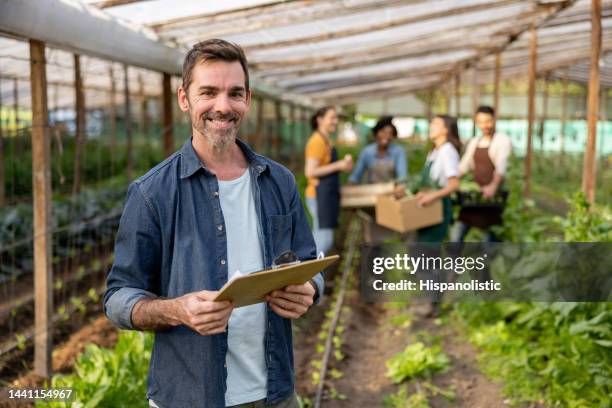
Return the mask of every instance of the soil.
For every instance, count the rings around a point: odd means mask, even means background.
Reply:
[[[54,373],[69,373],[73,369],[77,356],[85,350],[85,346],[89,344],[94,344],[103,347],[113,347],[117,341],[118,331],[105,316],[99,316],[89,324],[83,327],[69,337],[67,341],[61,344],[54,349],[52,357],[53,360],[52,365]],[[10,385],[12,387],[32,387],[41,386],[45,380],[31,372],[13,381]]]
[[[435,319],[419,317],[418,312],[422,305],[417,304],[410,306],[407,310],[413,317],[411,325],[404,329],[390,324],[390,318],[407,311],[386,307],[382,304],[364,304],[359,299],[358,293],[352,291],[347,303],[351,308],[351,314],[346,325],[347,329],[344,336],[345,342],[342,349],[346,356],[345,360],[334,364],[334,368],[343,373],[343,377],[336,380],[326,379],[326,390],[333,388],[347,399],[331,399],[327,390],[322,402],[324,408],[365,407],[381,407],[385,396],[396,393],[400,388],[385,376],[387,359],[400,352],[408,345],[420,339],[427,344],[431,341],[421,339],[424,333],[438,337],[442,349],[451,359],[450,369],[446,372],[437,374],[427,381],[436,386],[446,390],[453,388],[456,396],[453,401],[448,401],[441,396],[429,397],[429,403],[432,408],[461,407],[468,408],[489,408],[509,406],[502,395],[501,386],[489,380],[479,371],[475,350],[456,330],[452,325],[435,325]],[[313,397],[315,389],[311,380],[312,368],[309,367],[309,358],[296,362],[297,388],[298,394]],[[313,332],[313,343],[317,340]],[[414,385],[408,391],[415,391]]]

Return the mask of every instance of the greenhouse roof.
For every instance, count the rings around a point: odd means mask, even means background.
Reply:
[[[97,18],[113,19],[123,31],[126,26],[171,50],[168,73],[179,74],[180,64],[176,57],[198,41],[215,37],[231,40],[243,46],[247,54],[256,88],[265,89],[276,96],[302,103],[341,103],[408,93],[443,85],[456,75],[476,72],[476,78],[480,83],[491,82],[495,68],[496,53],[501,52],[501,74],[503,78],[526,75],[529,61],[529,29],[533,21],[537,25],[538,49],[537,69],[539,74],[585,83],[588,79],[591,37],[591,0],[563,1],[479,0],[347,0],[339,1],[299,0],[276,1],[264,0],[228,0],[221,2],[154,0],[87,0],[88,5],[70,0],[47,1],[84,9]],[[105,103],[110,85],[110,66],[118,84],[122,84],[123,70],[119,63],[128,63],[142,68],[129,70],[131,91],[137,94],[156,95],[161,91],[159,70],[160,62],[147,61],[147,55],[140,55],[135,51],[111,64],[116,55],[92,52],[82,61],[84,81],[90,95],[88,104]],[[24,41],[1,37],[0,42],[0,69],[2,73],[2,100],[10,104],[12,91],[6,82],[12,78],[28,79],[28,46]],[[73,85],[72,52],[88,53],[65,42],[59,45],[40,37],[48,43],[48,70],[49,86],[59,88]],[[612,0],[602,0],[602,43],[601,84],[606,87],[612,86]],[[60,106],[74,96],[58,91],[56,103]],[[25,38],[7,29],[0,17],[0,30],[18,38]],[[30,94],[24,91],[23,105]],[[6,0],[0,0],[0,6],[6,7]],[[50,91],[50,107],[54,97]]]

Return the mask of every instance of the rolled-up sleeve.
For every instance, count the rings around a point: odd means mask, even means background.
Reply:
[[[500,139],[496,147],[494,160],[495,168],[495,172],[502,176],[506,175],[508,161],[512,151],[512,146],[510,138],[505,135]]]
[[[477,138],[472,138],[468,143],[464,155],[461,157],[459,165],[459,172],[460,176],[466,175],[469,171],[473,169],[473,158],[477,141]]]
[[[161,258],[161,235],[158,218],[151,203],[147,198],[141,188],[140,184],[132,183],[128,191],[126,204],[122,214],[115,244],[115,255],[114,262],[107,277],[107,289],[104,296],[104,308],[106,316],[118,327],[124,329],[134,329],[131,319],[131,313],[134,306],[142,298],[158,296]]]

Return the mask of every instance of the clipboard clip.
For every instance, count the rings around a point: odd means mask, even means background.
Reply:
[[[271,269],[276,269],[287,266],[297,264],[301,262],[296,254],[292,250],[287,250],[275,258],[272,262]]]

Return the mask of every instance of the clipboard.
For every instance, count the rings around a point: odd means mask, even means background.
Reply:
[[[265,296],[269,293],[275,290],[281,289],[289,285],[300,285],[305,283],[324,269],[339,259],[339,255],[334,255],[323,258],[305,261],[295,264],[254,272],[250,274],[238,277],[227,282],[221,289],[213,301],[222,301],[229,300],[233,301],[235,307],[239,307],[246,306],[265,301]]]

